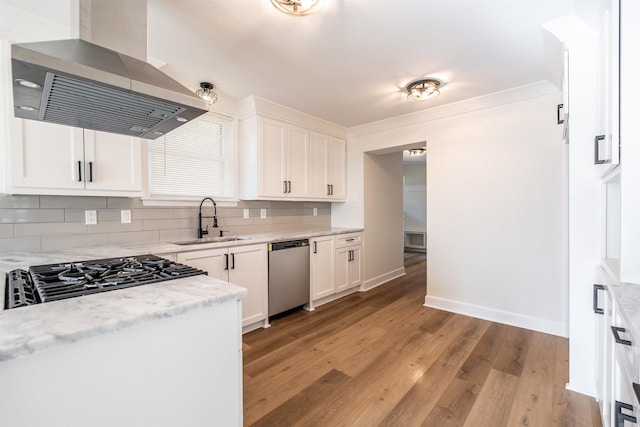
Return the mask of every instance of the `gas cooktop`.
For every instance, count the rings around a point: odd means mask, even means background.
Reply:
[[[30,266],[28,271],[18,269],[10,271],[7,275],[5,293],[5,309],[13,308],[92,294],[197,275],[207,274],[207,272],[154,255],[142,255],[136,256]]]

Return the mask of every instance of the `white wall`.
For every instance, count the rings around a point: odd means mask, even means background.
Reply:
[[[427,272],[427,305],[560,335],[566,335],[565,323],[566,306],[564,276],[564,205],[563,174],[565,147],[561,140],[561,127],[556,124],[553,116],[560,99],[557,94],[479,111],[464,116],[443,120],[431,129],[427,144],[428,249]]]
[[[386,154],[364,154],[364,204],[366,212],[376,212],[376,215],[366,215],[364,225],[364,257],[365,261],[363,275],[364,288],[369,289],[404,274],[403,254],[404,250],[403,229],[403,175],[402,152]]]
[[[426,162],[420,162],[418,163],[405,163],[404,166],[404,218],[404,226],[405,230],[420,231],[426,231]]]
[[[348,144],[348,202],[333,207],[332,225],[365,225],[369,216],[376,216],[378,212],[367,210],[360,196],[365,186],[362,173],[363,153],[378,150],[397,150],[412,143],[427,140],[427,228],[428,268],[426,304],[437,307],[560,335],[566,335],[565,230],[563,179],[565,147],[561,140],[561,127],[555,123],[556,105],[560,102],[560,94],[541,85],[537,87],[516,88],[508,93],[501,93],[417,115],[353,129]],[[373,248],[365,252],[365,272],[373,259],[370,250],[382,252],[383,248]],[[366,230],[367,238],[374,230]]]

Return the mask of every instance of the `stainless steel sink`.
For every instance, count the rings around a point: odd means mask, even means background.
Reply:
[[[216,243],[233,241],[244,240],[249,240],[253,238],[246,236],[226,236],[224,237],[216,237],[197,239],[186,241],[173,242],[173,244],[180,245],[192,245],[210,243]]]

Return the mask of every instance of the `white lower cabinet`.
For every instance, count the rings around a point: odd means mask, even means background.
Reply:
[[[640,392],[640,363],[636,336],[621,314],[620,307],[606,286],[594,285],[594,312],[599,315],[597,331],[597,369],[596,374],[597,398],[599,402],[602,419],[603,427],[621,427],[637,425],[640,415],[640,405],[635,388]]]
[[[334,273],[335,269],[335,241],[334,236],[325,236],[316,238],[310,239],[311,255],[310,266],[311,300],[317,300],[329,296],[335,293],[335,277]]]
[[[230,282],[247,289],[249,294],[242,300],[242,326],[245,327],[253,325],[259,322],[263,322],[263,326],[268,326],[268,267],[267,248],[265,244],[250,245],[226,248],[209,249],[180,253],[178,255],[178,261],[185,264],[207,271],[209,276]]]
[[[319,237],[310,239],[311,253],[310,269],[311,273],[311,301],[309,305],[311,310],[316,305],[331,301],[333,296],[357,287],[362,284],[362,232]]]

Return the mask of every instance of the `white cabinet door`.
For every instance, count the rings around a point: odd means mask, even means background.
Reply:
[[[248,294],[242,301],[242,319],[243,327],[268,319],[268,258],[265,244],[252,245],[228,248],[209,249],[180,253],[178,255],[178,262],[207,271],[210,277],[220,279],[248,289]]]
[[[248,292],[247,296],[242,300],[242,321],[243,327],[268,319],[268,262],[266,244],[260,244],[254,245],[229,248],[229,277],[228,281],[239,286],[247,288]]]
[[[328,136],[312,132],[309,137],[309,189],[308,196],[314,198],[328,198],[327,175],[327,152],[326,154]]]
[[[362,246],[354,246],[349,249],[351,249],[351,259],[348,265],[348,288],[359,286],[362,284]]]
[[[11,171],[7,191],[22,194],[91,195],[137,196],[142,194],[141,140],[136,138],[30,120],[12,118],[9,166]]]
[[[141,142],[140,138],[123,135],[85,130],[84,135],[86,189],[93,191],[121,192],[130,195],[140,194],[142,190],[142,175]]]
[[[207,271],[209,277],[218,279],[228,281],[228,272],[226,265],[228,254],[227,248],[222,248],[220,249],[208,249],[190,252],[178,253],[177,258],[178,262],[206,271]]]
[[[335,251],[334,236],[314,238],[310,240],[311,251],[310,252],[310,271],[311,291],[312,301],[331,295],[335,292],[334,288],[335,278]]]
[[[287,197],[305,197],[308,192],[308,173],[309,151],[309,132],[302,128],[292,126],[288,126],[287,135],[287,139],[286,162],[287,166],[286,177],[288,188]]]
[[[260,159],[259,163],[260,173],[260,196],[284,197],[286,189],[285,187],[286,175],[286,159],[285,155],[286,145],[286,124],[277,121],[266,119],[260,119],[259,126],[259,153]]]
[[[18,193],[37,194],[55,194],[57,190],[84,190],[83,147],[83,138],[82,129],[30,120],[11,118],[11,130],[9,167],[11,171],[7,190]]]
[[[327,140],[327,148],[326,153],[327,173],[326,184],[330,186],[330,197],[333,199],[345,199],[346,195],[346,141],[331,137]]]

